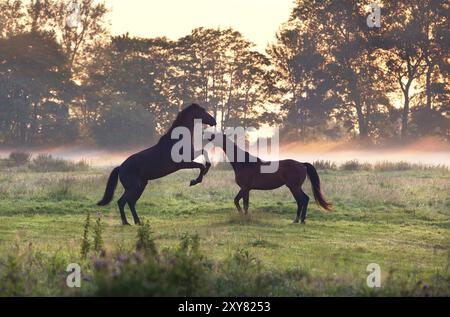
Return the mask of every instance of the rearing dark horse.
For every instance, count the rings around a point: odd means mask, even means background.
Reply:
[[[127,202],[133,216],[135,224],[140,224],[140,220],[137,214],[135,207],[137,201],[142,194],[149,180],[157,179],[182,169],[193,169],[198,168],[200,173],[197,179],[191,181],[190,185],[192,186],[201,182],[203,177],[208,171],[211,165],[207,157],[205,165],[192,161],[204,152],[195,153],[194,148],[191,141],[191,162],[174,162],[171,156],[171,152],[173,145],[179,141],[171,138],[172,131],[178,127],[186,127],[193,136],[194,120],[199,119],[205,124],[212,126],[216,126],[216,120],[203,108],[196,104],[192,104],[180,112],[166,134],[161,137],[157,144],[152,147],[135,154],[126,159],[120,166],[113,169],[108,180],[104,196],[98,203],[99,206],[105,206],[112,200],[119,177],[125,191],[118,202],[122,224],[129,225],[125,215],[124,207]]]

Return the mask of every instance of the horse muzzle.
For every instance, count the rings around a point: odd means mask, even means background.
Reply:
[[[216,126],[217,124],[216,120],[213,118],[211,118],[213,119],[206,123],[210,126]]]

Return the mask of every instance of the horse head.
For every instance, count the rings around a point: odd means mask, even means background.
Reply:
[[[184,109],[183,112],[183,116],[189,120],[194,120],[198,119],[202,121],[202,123],[206,124],[210,126],[216,126],[216,122],[215,118],[208,113],[205,109],[197,104],[191,104],[191,105]]]

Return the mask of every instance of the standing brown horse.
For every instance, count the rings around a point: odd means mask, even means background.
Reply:
[[[191,144],[190,162],[174,162],[171,156],[172,147],[179,141],[171,137],[173,129],[180,127],[186,127],[193,136],[194,120],[199,119],[205,124],[212,126],[216,126],[216,120],[203,108],[196,104],[192,104],[180,112],[166,134],[162,136],[156,145],[133,155],[128,158],[118,167],[114,168],[109,177],[104,195],[101,201],[97,202],[99,206],[105,206],[111,201],[119,178],[125,190],[118,203],[121,219],[123,225],[129,225],[126,218],[124,210],[125,204],[128,204],[134,219],[135,224],[140,224],[140,220],[137,214],[135,207],[137,201],[142,194],[149,180],[157,179],[182,169],[199,169],[200,173],[197,179],[191,181],[190,185],[192,186],[201,182],[203,177],[208,172],[210,165],[209,160],[206,156],[206,152],[200,151],[198,153],[194,151],[193,142]],[[192,161],[197,157],[204,153],[206,160],[206,165]]]
[[[307,176],[311,180],[313,194],[317,203],[326,210],[330,210],[332,205],[326,201],[321,191],[320,180],[316,170],[313,165],[306,163],[301,163],[294,160],[282,160],[278,162],[278,169],[273,173],[261,173],[261,166],[272,162],[264,162],[260,159],[253,156],[236,145],[236,144],[223,133],[220,143],[215,137],[214,144],[222,147],[235,173],[235,181],[241,189],[233,201],[241,214],[242,210],[239,201],[243,199],[245,213],[248,213],[250,190],[270,190],[278,188],[285,185],[289,188],[297,203],[297,216],[293,223],[305,223],[309,198],[303,191],[301,187]],[[236,158],[245,158],[244,162],[239,162]]]

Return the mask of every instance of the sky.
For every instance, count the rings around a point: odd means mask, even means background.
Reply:
[[[294,0],[105,0],[107,6],[113,10],[109,16],[113,35],[118,35],[128,32],[133,36],[152,38],[151,37],[165,36],[173,40],[189,34],[191,30],[198,27],[223,28],[231,27],[239,31],[249,40],[255,43],[257,51],[264,52],[267,44],[273,41],[276,33],[282,23],[288,19],[294,4]]]

